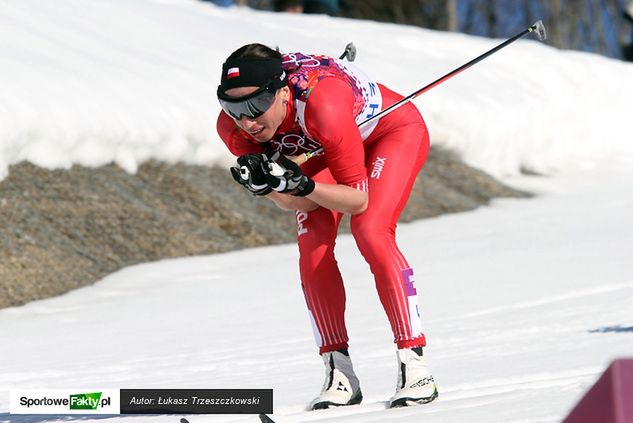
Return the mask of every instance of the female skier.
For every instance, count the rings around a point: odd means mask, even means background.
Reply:
[[[375,277],[375,286],[390,323],[397,349],[398,375],[395,395],[390,400],[391,408],[429,402],[437,397],[437,388],[422,355],[422,348],[426,343],[421,327],[413,271],[396,245],[395,230],[398,218],[408,199],[415,179],[426,159],[429,148],[429,135],[423,119],[414,105],[410,103],[359,128],[359,124],[403,97],[373,81],[348,62],[322,55],[295,53],[283,54],[260,44],[248,44],[233,52],[224,63],[217,95],[223,110],[217,120],[218,133],[232,154],[238,157],[238,167],[230,168],[233,178],[252,193],[273,200],[280,208],[296,211],[301,280],[317,345],[326,367],[326,379],[320,394],[310,405],[311,410],[360,403],[363,395],[348,352],[348,337],[344,318],[345,306],[345,291],[334,253],[337,229],[344,212],[351,215],[351,230],[358,247]],[[321,148],[323,152],[300,166],[289,159]]]

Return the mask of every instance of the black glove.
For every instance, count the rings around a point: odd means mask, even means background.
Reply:
[[[239,167],[231,167],[230,169],[233,179],[252,193],[257,196],[263,196],[268,194],[273,190],[268,184],[261,166],[263,159],[267,156],[260,154],[247,154],[239,157],[237,160]]]
[[[261,168],[267,183],[273,190],[283,193],[288,193],[295,196],[305,196],[313,192],[315,188],[315,184],[313,180],[303,174],[299,166],[283,155],[278,156],[277,161],[270,160],[264,155],[264,159],[261,163]]]

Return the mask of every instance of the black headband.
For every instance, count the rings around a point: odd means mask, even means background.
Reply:
[[[221,83],[217,92],[224,94],[228,90],[234,88],[250,86],[261,87],[272,82],[276,89],[287,85],[286,75],[282,68],[282,63],[280,59],[276,58],[233,58],[226,61],[223,65],[222,70]]]

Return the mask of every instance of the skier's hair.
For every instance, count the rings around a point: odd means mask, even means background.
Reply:
[[[251,43],[253,44],[248,44],[241,47],[232,53],[227,59],[227,61],[234,59],[240,58],[244,59],[259,58],[264,59],[262,58],[280,59],[281,61],[282,56],[281,51],[280,53],[279,48],[273,49],[265,45],[257,43]]]

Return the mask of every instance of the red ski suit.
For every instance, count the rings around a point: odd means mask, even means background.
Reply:
[[[378,294],[389,320],[398,349],[426,345],[422,332],[412,269],[396,245],[395,230],[398,218],[407,201],[416,177],[425,162],[429,148],[429,135],[422,117],[412,102],[359,129],[358,123],[401,99],[400,95],[379,84],[372,82],[361,72],[347,63],[324,56],[294,53],[284,56],[283,67],[287,73],[291,95],[284,121],[269,144],[273,149],[292,156],[322,147],[324,152],[300,166],[304,173],[320,183],[343,184],[367,191],[369,200],[366,211],[351,217],[351,229],[358,247],[373,273]],[[343,215],[339,212],[320,207],[310,213],[296,211],[301,280],[317,344],[321,353],[348,347],[348,337],[344,320],[345,296],[343,282],[334,254],[338,226]],[[217,124],[218,133],[229,149],[236,156],[264,151],[263,145],[255,141],[226,114],[221,111]]]

